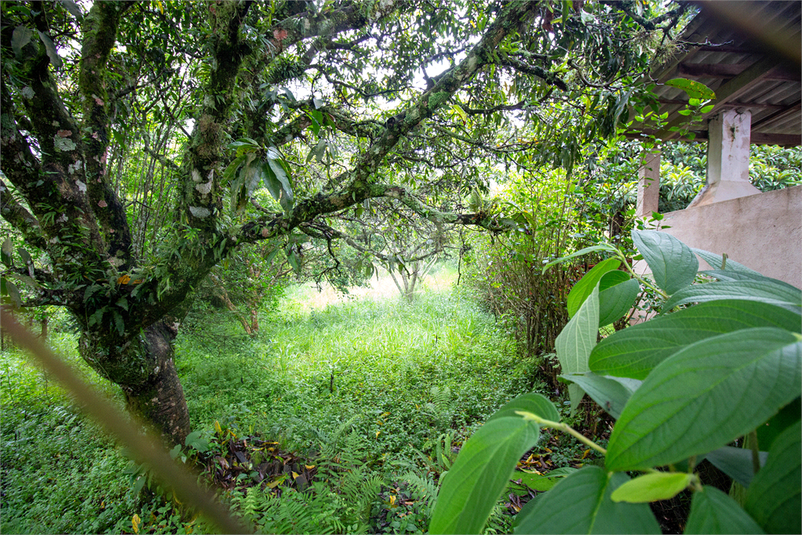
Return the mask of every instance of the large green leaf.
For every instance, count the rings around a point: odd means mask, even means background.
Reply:
[[[690,286],[675,293],[664,305],[664,310],[669,310],[679,305],[691,303],[700,303],[724,299],[736,299],[747,300],[771,304],[784,307],[799,313],[802,302],[802,291],[789,285],[766,278],[765,280],[750,280],[722,281]]]
[[[617,249],[611,245],[607,244],[601,244],[599,245],[587,247],[566,256],[552,261],[544,265],[541,272],[544,273],[548,268],[552,266],[591,252],[606,252],[617,253]]]
[[[280,183],[283,194],[283,198],[279,200],[283,207],[284,205],[286,211],[293,207],[294,200],[293,193],[288,174],[287,168],[281,160],[272,158],[268,158],[268,164],[275,177]]]
[[[640,476],[623,484],[611,494],[611,499],[615,502],[644,503],[670,499],[686,489],[693,479],[694,475],[684,472],[652,472]]]
[[[13,245],[10,238],[6,238],[3,242],[0,251],[0,260],[5,267],[13,268]]]
[[[629,278],[625,273],[618,271],[607,273],[600,282],[600,291],[599,298],[600,302],[599,313],[599,325],[604,326],[615,322],[625,315],[631,308],[640,291],[640,285],[636,280]],[[608,277],[617,279],[620,278],[619,273],[628,279],[605,289],[604,285]]]
[[[692,251],[711,266],[715,270],[722,270],[722,264],[724,264],[724,271],[732,273],[740,273],[745,275],[760,276],[762,277],[762,274],[728,258],[725,264],[724,261],[723,256],[696,248],[691,248]]]
[[[488,422],[499,418],[508,417],[521,417],[515,411],[524,411],[532,413],[544,419],[556,422],[560,420],[559,413],[554,405],[549,399],[542,395],[537,393],[528,393],[515,398],[503,406],[488,419]]]
[[[802,522],[800,512],[802,508],[802,495],[800,491],[800,479],[802,475],[802,452],[800,446],[800,434],[802,430],[798,421],[797,424],[786,429],[774,442],[770,448],[767,463],[755,476],[747,492],[745,510],[769,533],[802,533]]]
[[[55,69],[61,69],[63,65],[63,61],[58,54],[56,47],[49,35],[41,31],[37,30],[37,32],[42,42],[45,46],[46,52],[49,58],[51,63]]]
[[[725,446],[706,454],[705,458],[717,468],[729,476],[744,487],[748,488],[754,475],[752,455],[751,449],[740,448],[728,446]],[[768,453],[763,451],[758,453],[761,466],[765,464]]]
[[[648,264],[655,282],[662,289],[670,295],[691,284],[695,277],[698,270],[698,260],[689,247],[676,238],[664,232],[633,230],[632,235],[633,241]]]
[[[723,300],[702,304],[659,317],[617,332],[601,341],[593,348],[589,360],[589,367],[596,374],[644,379],[655,366],[684,347],[701,340],[729,332],[756,327],[775,327],[791,331],[799,331],[801,323],[799,315],[785,309],[764,303],[734,300]]]
[[[567,298],[567,306],[569,317],[573,317],[585,301],[599,284],[602,277],[609,272],[617,270],[621,264],[620,260],[614,258],[610,258],[599,263],[584,275],[572,288]]]
[[[564,468],[555,470],[543,475],[536,473],[520,471],[513,472],[512,481],[520,480],[521,484],[515,483],[511,483],[507,488],[521,496],[529,495],[528,489],[535,490],[541,492],[551,490],[559,481],[562,478],[577,470],[576,468],[565,467]]]
[[[798,396],[800,389],[802,357],[802,338],[798,335],[774,328],[753,328],[725,334],[692,344],[658,365],[629,400],[614,428],[608,445],[606,464],[608,470],[635,470],[675,463],[694,455],[703,454],[718,448],[757,427]]]
[[[539,428],[534,422],[516,417],[503,417],[486,423],[464,445],[453,466],[444,477],[429,528],[430,533],[480,533],[498,499],[504,491],[518,461],[523,454],[535,444],[539,436]]]
[[[731,498],[726,494],[714,487],[704,486],[702,492],[695,492],[692,499],[691,508],[684,534],[752,534],[763,533],[759,525]]]
[[[22,25],[15,27],[12,34],[11,45],[16,57],[21,58],[22,54],[22,50],[31,40],[33,34],[32,30]]]
[[[545,494],[539,496],[534,506],[520,512],[513,524],[515,534],[535,534],[539,533],[554,534],[628,533],[660,533],[660,528],[647,504],[615,503],[610,498],[611,493],[629,479],[624,473],[606,473],[599,467],[591,466],[582,469],[566,478]]]
[[[612,377],[596,375],[592,372],[587,372],[583,374],[566,374],[559,376],[579,385],[594,401],[613,417],[617,419],[631,395],[640,386],[641,382],[633,379]]]
[[[583,373],[589,371],[588,364],[588,358],[596,342],[598,335],[599,293],[597,285],[582,305],[579,310],[563,329],[555,342],[556,354],[564,373]],[[573,411],[581,399],[582,394],[578,387],[572,385],[569,389],[569,395],[571,399]]]
[[[768,451],[771,447],[774,441],[784,430],[798,422],[802,416],[802,398],[798,397],[796,399],[781,409],[779,413],[773,417],[765,424],[758,427],[757,432],[758,442],[760,449]]]

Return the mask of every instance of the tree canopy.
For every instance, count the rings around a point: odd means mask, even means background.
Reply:
[[[194,291],[211,269],[243,245],[279,238],[290,264],[297,264],[309,239],[324,243],[334,257],[331,241],[346,237],[369,249],[358,223],[374,210],[403,208],[439,228],[458,224],[503,230],[505,219],[462,201],[471,191],[484,192],[495,176],[512,166],[530,172],[543,163],[572,169],[584,142],[613,134],[639,91],[647,98],[649,61],[670,36],[686,8],[631,1],[479,0],[249,1],[180,2],[163,0],[82,4],[58,2],[2,2],[2,216],[17,234],[3,246],[4,292],[24,306],[52,304],[68,307],[81,327],[81,355],[97,372],[122,387],[131,409],[159,426],[167,439],[182,442],[188,430],[188,414],[172,358],[171,340]]]

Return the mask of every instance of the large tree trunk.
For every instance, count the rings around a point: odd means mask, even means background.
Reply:
[[[88,364],[100,374],[120,386],[126,397],[129,410],[146,422],[153,424],[167,445],[183,443],[190,429],[188,409],[173,360],[174,353],[172,343],[176,333],[174,327],[165,321],[160,321],[144,330],[143,333],[119,345],[110,345],[108,338],[87,331],[82,334],[80,342],[81,355]]]

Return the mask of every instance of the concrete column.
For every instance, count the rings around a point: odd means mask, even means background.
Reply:
[[[651,216],[652,212],[658,212],[660,180],[660,169],[661,155],[659,149],[644,152],[641,157],[641,165],[638,171],[639,180],[636,213],[636,217],[647,217]]]
[[[760,193],[749,181],[749,168],[751,111],[740,112],[731,108],[722,112],[710,120],[707,159],[707,184],[688,207],[705,205]]]

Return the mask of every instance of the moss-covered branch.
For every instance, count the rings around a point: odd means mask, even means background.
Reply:
[[[241,40],[240,30],[252,2],[208,3],[212,54],[211,72],[203,93],[201,112],[195,124],[186,159],[188,177],[184,184],[183,209],[188,222],[191,226],[213,233],[216,226],[216,219],[222,209],[221,177],[223,165],[226,124],[237,97],[237,77],[245,57],[250,51],[249,46]]]
[[[115,262],[121,269],[128,269],[131,261],[131,235],[124,208],[111,186],[107,170],[107,154],[110,123],[107,66],[109,55],[114,46],[121,16],[131,6],[132,2],[95,2],[84,20],[84,38],[82,44],[79,77],[79,87],[82,100],[84,128],[83,150],[84,156],[86,193],[91,209],[95,214],[108,247],[107,252],[110,257],[116,258]]]

